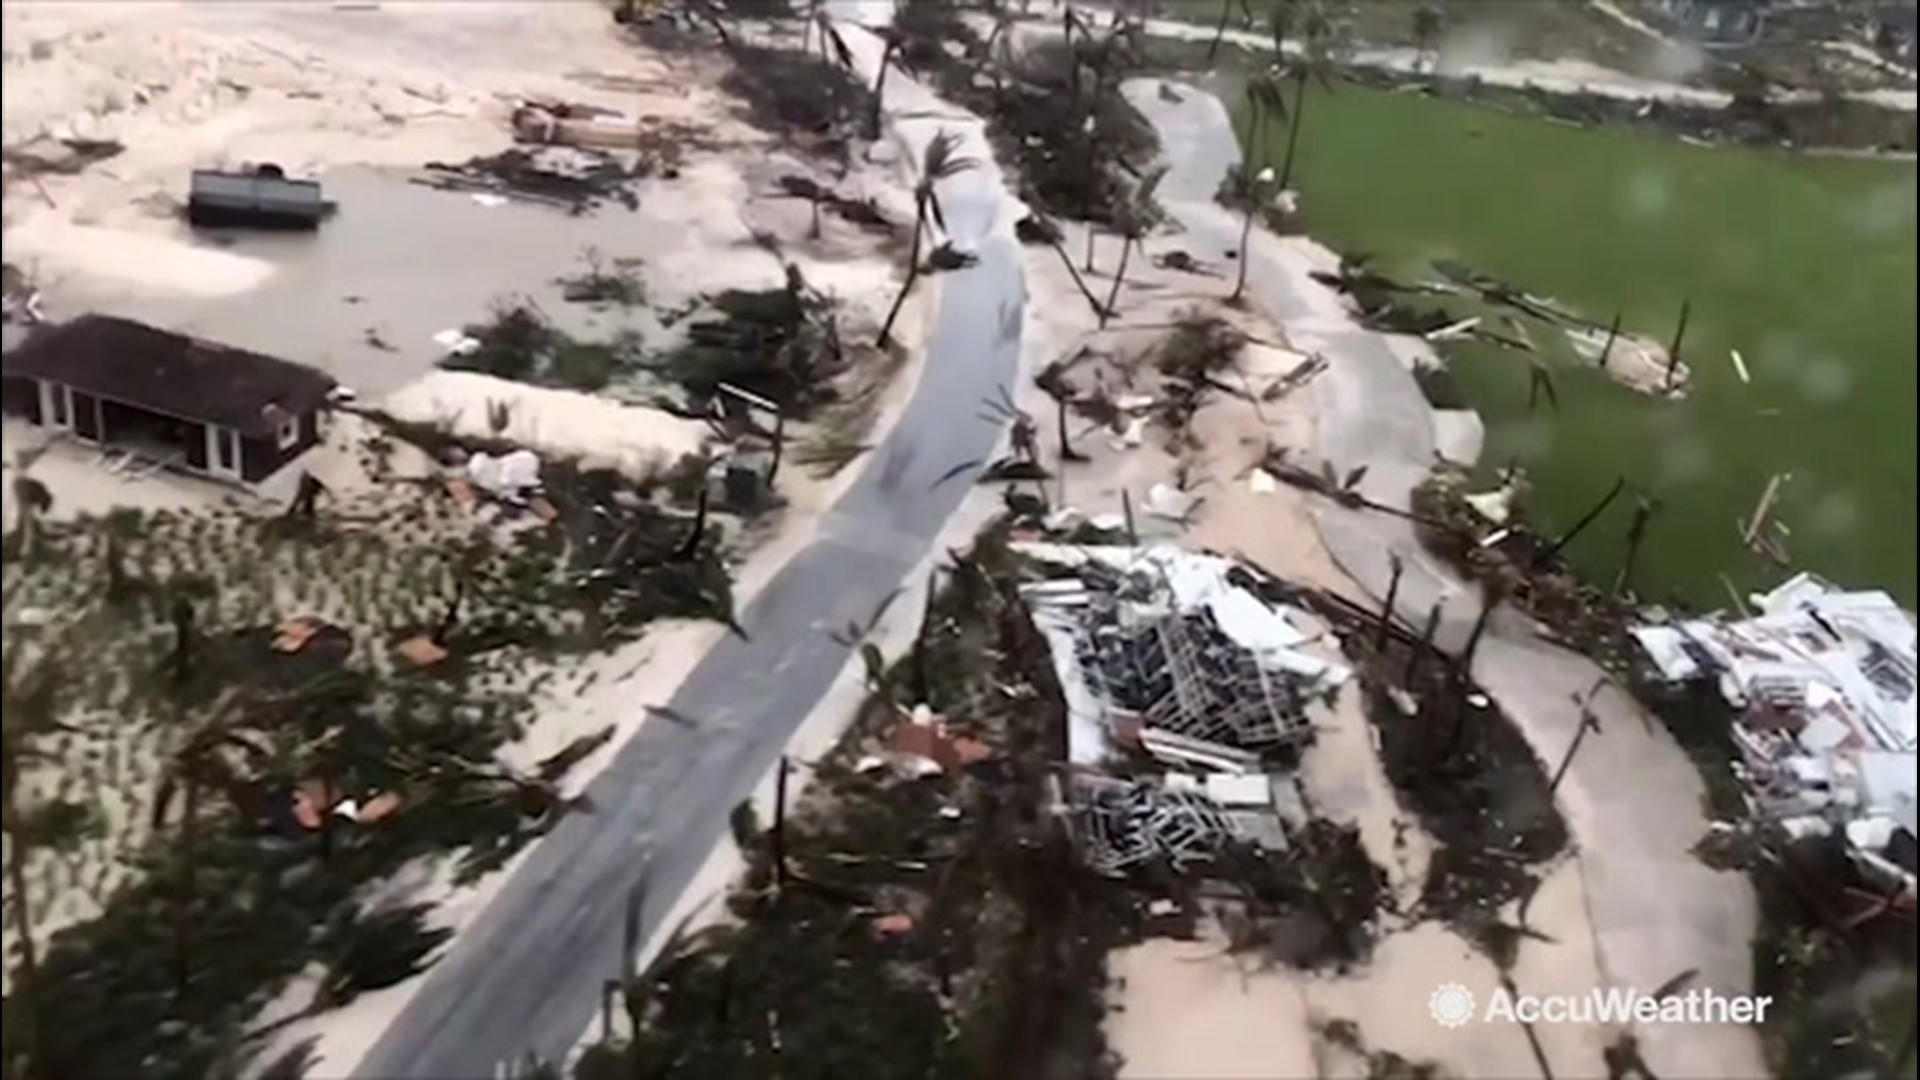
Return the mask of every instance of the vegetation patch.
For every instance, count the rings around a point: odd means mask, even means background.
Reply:
[[[629,975],[618,997],[639,1036],[606,1038],[577,1065],[577,1077],[746,1076],[803,1063],[808,1075],[1089,1077],[1115,1074],[1102,1034],[1106,952],[1137,937],[1142,919],[1135,899],[1083,870],[1049,804],[1048,765],[1064,751],[1064,706],[1043,646],[1011,586],[1013,561],[997,525],[961,560],[928,605],[923,631],[908,656],[890,664],[865,644],[871,696],[842,742],[816,764],[804,799],[764,828],[747,807],[735,815],[735,832],[750,866],[729,900],[730,921],[680,939],[651,971]],[[914,778],[874,764],[911,700],[990,751],[968,764]]]
[[[1014,49],[1011,13],[1004,13],[988,39],[982,39],[946,0],[909,0],[896,22],[901,57],[947,100],[986,119],[997,160],[1020,182],[1022,199],[1043,213],[1111,226],[1119,223],[1129,189],[1123,174],[1143,169],[1159,148],[1150,126],[1120,95],[1120,84],[1140,67],[1140,45],[1131,33],[1120,30],[1095,31],[1089,23],[1071,14],[1063,41],[1042,41]]]
[[[406,977],[428,961],[441,938],[420,909],[372,903],[370,890],[418,860],[457,854],[462,880],[492,869],[575,807],[558,789],[568,769],[609,736],[589,735],[523,771],[501,762],[498,751],[526,733],[555,652],[597,648],[661,617],[726,617],[732,604],[714,529],[655,508],[616,477],[550,466],[543,498],[553,518],[498,528],[437,488],[390,487],[367,502],[318,509],[310,497],[281,517],[224,509],[208,512],[130,511],[58,524],[27,514],[10,536],[5,571],[5,758],[10,966],[4,1056],[30,1077],[223,1075],[260,1048],[254,1017],[302,972],[319,975],[315,994],[295,1010],[305,1016]],[[66,925],[43,942],[35,927],[53,920]]]
[[[441,361],[441,366],[453,370],[471,371],[531,384],[592,392],[600,390],[640,367],[644,355],[636,335],[622,335],[607,343],[578,340],[556,327],[535,304],[523,299],[497,304],[488,322],[466,326],[465,333],[474,345]],[[626,286],[609,283],[603,276],[570,281],[566,288],[585,299],[582,288],[601,298],[622,291]]]
[[[806,286],[795,266],[789,268],[786,286],[763,290],[727,290],[706,300],[708,311],[688,323],[685,343],[658,364],[660,374],[686,388],[698,410],[721,397],[722,385],[744,390],[779,406],[784,415],[800,420],[838,399],[837,378],[849,369],[855,349],[841,339],[838,303]],[[729,410],[740,406],[735,401],[722,403]]]

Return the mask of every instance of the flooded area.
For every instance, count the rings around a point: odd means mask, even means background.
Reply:
[[[595,247],[609,258],[638,253],[661,224],[643,195],[640,211],[611,205],[577,215],[513,200],[490,206],[466,194],[436,190],[413,182],[419,172],[353,166],[329,171],[320,178],[339,211],[314,233],[188,232],[183,224],[176,243],[260,262],[270,269],[256,287],[227,296],[196,297],[158,288],[159,283],[77,279],[59,286],[53,316],[103,311],[320,367],[365,398],[383,397],[428,371],[443,354],[433,334],[484,320],[495,301],[524,296],[570,333],[611,335],[634,321],[618,309],[591,311],[563,302],[557,279],[579,270],[585,250]]]

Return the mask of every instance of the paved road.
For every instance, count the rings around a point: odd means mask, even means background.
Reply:
[[[750,640],[727,636],[698,664],[669,705],[700,724],[646,723],[587,790],[596,810],[569,818],[538,844],[359,1065],[360,1077],[442,1079],[493,1076],[496,1064],[531,1052],[558,1062],[571,1051],[595,1013],[602,981],[620,970],[624,904],[647,858],[650,899],[641,932],[649,935],[713,850],[735,805],[748,796],[848,660],[848,649],[829,638],[829,631],[866,618],[920,560],[972,483],[968,476],[933,485],[954,464],[987,457],[1001,431],[976,406],[1017,372],[1024,290],[1017,248],[993,222],[1001,192],[963,176],[943,188],[944,207],[956,238],[976,238],[977,266],[942,278],[939,308],[919,386],[898,423],[827,517],[813,542],[793,557],[740,614]]]
[[[1709,870],[1690,850],[1706,829],[1698,775],[1671,737],[1624,694],[1608,692],[1591,701],[1602,732],[1584,742],[1557,794],[1577,847],[1584,898],[1603,979],[1649,992],[1686,967],[1699,969],[1698,984],[1728,995],[1747,992],[1751,973],[1749,947],[1757,918],[1754,897],[1744,877]],[[1429,407],[1408,370],[1381,336],[1353,327],[1330,292],[1308,279],[1296,248],[1255,233],[1248,294],[1301,347],[1323,352],[1331,366],[1315,383],[1320,454],[1340,468],[1369,467],[1363,488],[1376,501],[1400,507],[1434,461],[1434,438]],[[1477,651],[1472,674],[1511,717],[1543,761],[1559,762],[1580,723],[1573,697],[1586,694],[1603,672],[1587,658],[1540,641],[1526,618],[1503,608]],[[1163,97],[1158,80],[1138,80],[1122,90],[1156,127],[1174,169],[1162,183],[1168,209],[1199,249],[1238,246],[1238,222],[1211,198],[1239,150],[1226,111],[1216,98],[1185,86]],[[1409,564],[1395,605],[1402,618],[1417,626],[1434,602],[1444,603],[1438,643],[1457,652],[1479,610],[1478,594],[1422,553],[1410,523],[1388,515],[1348,510],[1323,500],[1315,506],[1315,522],[1328,551],[1353,580],[1377,599],[1387,592],[1390,552],[1399,552]],[[1763,1075],[1766,1070],[1752,1028],[1736,1025],[1642,1025],[1642,1049],[1656,1075]],[[1600,1061],[1555,1061],[1558,1073],[1597,1071]]]

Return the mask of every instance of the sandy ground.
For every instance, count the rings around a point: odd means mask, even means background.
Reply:
[[[685,455],[699,453],[710,430],[704,425],[654,408],[611,401],[583,393],[537,387],[474,372],[437,371],[421,377],[375,405],[395,419],[428,425],[457,437],[473,439],[498,438],[551,457],[574,459],[589,468],[607,468],[637,477],[662,471]]]

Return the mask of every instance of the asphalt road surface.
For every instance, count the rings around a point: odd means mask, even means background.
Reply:
[[[902,416],[806,547],[795,555],[739,615],[747,639],[728,635],[697,665],[667,706],[694,723],[648,721],[586,790],[594,810],[570,816],[535,847],[361,1062],[356,1075],[385,1078],[483,1078],[530,1053],[558,1063],[574,1048],[597,1010],[603,980],[619,976],[626,900],[646,865],[648,882],[641,934],[650,935],[721,839],[731,810],[752,792],[850,656],[829,634],[853,621],[864,622],[920,561],[975,479],[971,473],[936,482],[955,465],[988,457],[1001,431],[978,406],[1015,378],[1025,292],[1016,245],[992,230],[1000,191],[971,183],[952,183],[942,195],[956,238],[975,238],[976,266],[940,278],[941,297],[920,383]]]

